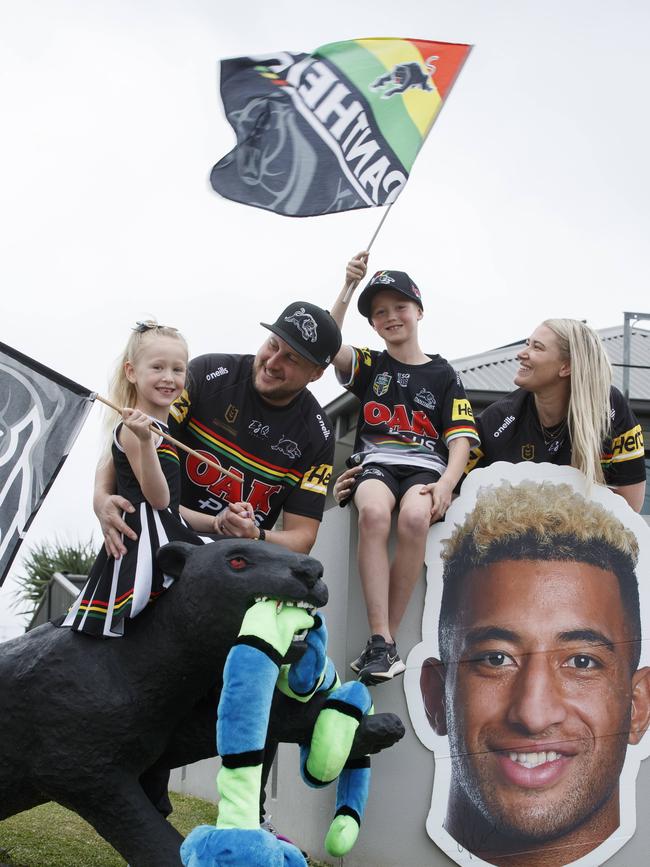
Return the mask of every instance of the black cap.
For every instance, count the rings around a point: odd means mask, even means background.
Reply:
[[[423,311],[423,306],[419,289],[406,272],[389,270],[384,270],[375,273],[358,298],[358,311],[370,321],[371,302],[375,295],[382,290],[392,290],[400,293],[416,303]]]
[[[303,357],[322,367],[326,367],[338,352],[341,346],[342,340],[340,329],[328,311],[308,302],[298,301],[286,307],[274,324],[259,323],[281,338]]]

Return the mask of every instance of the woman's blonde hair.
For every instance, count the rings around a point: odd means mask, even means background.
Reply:
[[[584,473],[589,481],[601,484],[605,483],[601,460],[603,440],[609,436],[611,428],[610,409],[610,393],[612,381],[612,369],[598,334],[583,322],[572,319],[547,319],[542,323],[556,335],[561,354],[571,363],[571,385],[567,421],[572,447],[572,465]]]
[[[121,408],[126,407],[135,407],[137,399],[137,392],[135,384],[129,381],[125,372],[125,363],[135,364],[144,347],[158,337],[168,337],[179,340],[188,353],[188,348],[185,339],[177,329],[169,326],[158,325],[154,319],[136,323],[123,351],[117,360],[109,381],[108,396],[112,403]],[[104,421],[105,433],[104,457],[109,457],[113,439],[113,432],[116,422],[116,413],[107,407]]]

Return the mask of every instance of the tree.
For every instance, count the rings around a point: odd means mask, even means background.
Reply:
[[[24,574],[15,578],[20,588],[17,592],[19,598],[14,605],[26,603],[26,607],[20,613],[32,616],[36,610],[55,572],[85,575],[89,572],[98,552],[91,538],[88,542],[62,543],[56,539],[51,543],[42,543],[32,547],[23,561]]]

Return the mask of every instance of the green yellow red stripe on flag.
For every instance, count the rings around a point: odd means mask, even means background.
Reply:
[[[329,44],[317,49],[314,54],[325,58],[340,70],[368,101],[378,127],[406,170],[410,171],[416,156],[442,105],[443,101],[469,53],[471,45],[381,37],[354,40]],[[407,87],[403,92],[397,91],[387,97],[388,88],[375,89],[371,86],[380,79],[410,64],[417,64],[423,75],[428,73],[428,82]]]

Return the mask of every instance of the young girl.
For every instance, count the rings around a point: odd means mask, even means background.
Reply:
[[[166,433],[170,407],[185,387],[188,352],[185,340],[176,329],[150,321],[138,323],[115,370],[110,389],[111,402],[123,407],[122,419],[112,432],[111,455],[115,469],[118,493],[128,499],[135,507],[134,513],[125,513],[123,518],[137,535],[137,541],[123,538],[127,553],[119,559],[108,556],[104,547],[93,565],[87,583],[61,624],[94,636],[121,637],[124,632],[124,622],[140,613],[149,602],[158,597],[174,580],[163,573],[155,560],[157,548],[174,539],[201,545],[205,541],[188,527],[179,511],[180,489],[180,465],[176,448],[161,436],[151,433],[150,423]],[[216,532],[213,518],[183,509],[183,514],[200,532]]]

